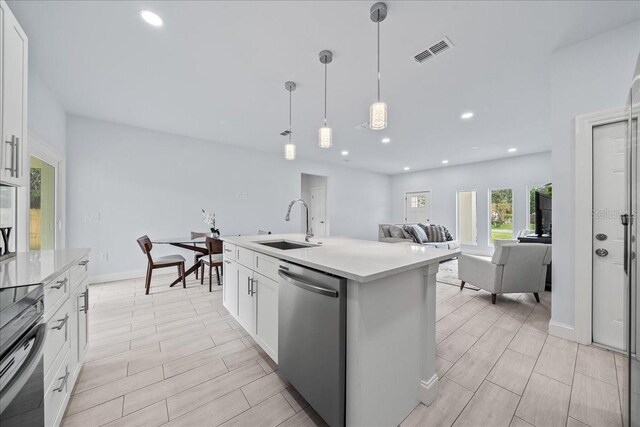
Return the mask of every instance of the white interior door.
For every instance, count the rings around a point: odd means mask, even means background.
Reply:
[[[326,187],[322,186],[312,188],[311,212],[311,216],[312,231],[317,239],[318,238],[326,237]]]
[[[430,191],[423,191],[421,192],[409,192],[405,194],[405,223],[430,223]]]
[[[592,301],[593,319],[592,338],[595,343],[622,350],[626,347],[624,337],[624,230],[620,220],[620,215],[625,209],[626,204],[625,197],[625,155],[627,126],[625,122],[617,122],[599,126],[593,128],[593,225],[592,229],[593,284],[593,297]]]

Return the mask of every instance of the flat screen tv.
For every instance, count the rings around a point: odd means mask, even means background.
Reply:
[[[535,208],[535,234],[538,236],[551,235],[552,229],[552,200],[551,196],[540,192],[536,191],[534,196]]]

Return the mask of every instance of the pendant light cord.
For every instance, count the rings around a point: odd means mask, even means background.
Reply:
[[[293,91],[289,90],[290,95],[289,104],[289,136],[288,134],[289,143],[291,142],[292,126],[292,92]]]
[[[377,78],[377,87],[378,103],[380,100],[380,11],[378,11],[377,32],[377,67],[378,71]]]
[[[324,125],[326,128],[327,120],[327,63],[325,61],[325,79],[324,98]]]

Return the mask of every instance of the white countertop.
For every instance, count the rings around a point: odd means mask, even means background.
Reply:
[[[0,261],[0,289],[4,288],[39,284],[43,284],[53,279],[64,270],[67,269],[81,258],[89,253],[90,249],[69,249],[67,250],[46,250],[40,251],[18,252],[15,257],[6,260]]]
[[[274,248],[256,243],[266,241],[283,240],[304,243],[304,234],[280,234],[278,235],[230,236],[220,237],[226,242],[287,261],[360,282],[368,282],[425,266],[458,256],[461,251],[431,248],[415,244],[399,243],[394,244],[335,237],[330,237],[318,239],[312,238],[310,243],[323,243],[319,246],[307,248],[284,250]]]

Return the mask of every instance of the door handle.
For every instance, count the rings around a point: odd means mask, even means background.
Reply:
[[[311,292],[326,296],[337,298],[339,294],[337,290],[322,287],[303,281],[297,278],[295,278],[281,270],[278,271],[279,276],[291,284]]]
[[[621,222],[624,228],[624,241],[623,266],[625,274],[628,274],[629,262],[628,258],[629,254],[629,236],[628,238],[629,230],[629,224],[630,214],[621,214]]]
[[[602,248],[599,248],[595,250],[595,254],[600,257],[605,257],[608,255],[608,251],[607,250]]]

